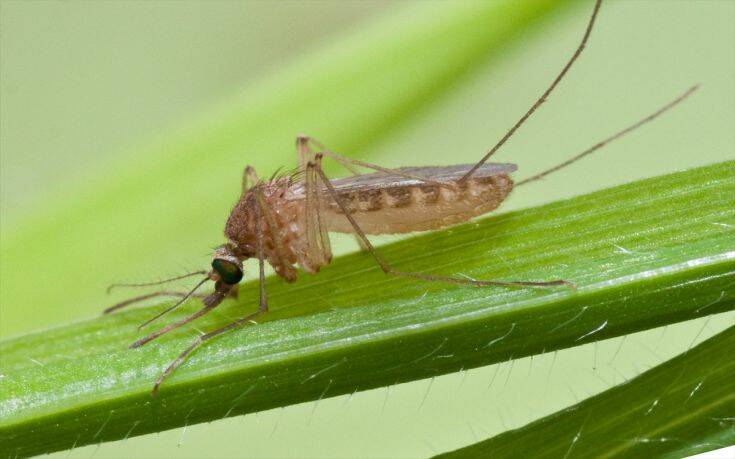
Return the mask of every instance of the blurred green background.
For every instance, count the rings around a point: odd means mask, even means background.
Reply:
[[[0,263],[0,336],[6,337],[92,316],[116,298],[106,298],[103,288],[113,280],[149,280],[204,266],[211,246],[218,244],[227,208],[235,200],[242,168],[246,163],[293,165],[292,138],[302,130],[340,151],[346,146],[319,133],[319,121],[282,133],[279,150],[242,151],[237,161],[213,165],[206,157],[182,166],[182,173],[199,177],[216,196],[212,210],[208,193],[190,202],[186,213],[170,215],[156,205],[158,195],[151,195],[149,208],[130,209],[110,201],[102,208],[77,206],[111,177],[136,174],[137,168],[165,164],[169,137],[186,138],[187,127],[209,123],[235,102],[258,104],[257,92],[290,72],[365,40],[372,33],[450,8],[470,8],[472,3],[308,2],[180,2],[114,3],[0,2]],[[735,1],[621,1],[606,2],[586,53],[548,102],[496,158],[519,164],[521,178],[562,160],[643,116],[696,82],[703,83],[700,92],[672,113],[587,160],[540,182],[518,190],[502,207],[509,210],[567,197],[633,180],[735,157]],[[600,391],[668,358],[733,322],[732,313],[556,353],[382,389],[75,450],[71,457],[185,457],[200,456],[307,457],[422,456],[454,448],[523,424]],[[464,76],[391,125],[378,141],[353,146],[358,157],[389,166],[472,162],[507,130],[548,84],[578,42],[592,2],[572,2],[490,59],[477,62]],[[159,219],[181,221],[180,234],[157,234]],[[369,104],[382,95],[345,87],[357,103]],[[62,218],[67,209],[92,221],[81,230]],[[123,190],[131,194],[146,192],[155,179],[142,172],[140,188]],[[337,253],[355,250],[352,239],[337,237]],[[94,243],[120,237],[121,252]],[[174,200],[180,191],[166,188],[163,178],[158,193]],[[34,231],[59,220],[58,235]],[[84,250],[76,248],[79,237],[85,240]],[[201,214],[222,216],[201,220]]]

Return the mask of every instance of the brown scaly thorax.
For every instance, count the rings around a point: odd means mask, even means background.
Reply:
[[[297,264],[306,272],[314,273],[319,269],[310,264],[305,251],[305,231],[303,221],[303,201],[287,200],[287,191],[292,184],[290,178],[280,178],[260,185],[265,199],[265,203],[274,221],[274,227],[270,228],[265,217],[256,222],[256,197],[252,190],[246,191],[232,210],[225,227],[225,237],[236,247],[238,254],[245,258],[253,258],[257,256],[257,226],[259,223],[263,235],[264,255],[269,264],[275,269],[276,273],[288,282],[295,282],[297,275],[293,265]]]

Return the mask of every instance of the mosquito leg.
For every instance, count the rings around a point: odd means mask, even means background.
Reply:
[[[138,302],[151,298],[162,296],[167,296],[186,297],[189,292],[165,291],[159,291],[143,295],[137,296],[118,303],[105,309],[102,314],[108,314]],[[191,297],[204,298],[205,294],[192,294]]]
[[[320,150],[327,150],[320,142],[306,135],[301,134],[297,136],[296,142],[297,160],[298,158],[299,167],[303,170],[305,170],[309,162],[313,160],[316,153],[310,148],[310,143],[312,143]],[[361,175],[360,171],[352,167],[354,161],[334,153],[333,154],[340,159],[334,158],[337,161],[354,175]]]
[[[257,311],[214,331],[202,335],[198,338],[171,363],[163,372],[155,383],[152,390],[152,395],[156,395],[159,387],[166,378],[174,372],[177,367],[181,365],[188,355],[208,340],[252,321],[258,316],[266,312],[266,309],[259,309]]]
[[[541,96],[536,101],[531,107],[516,123],[485,155],[485,156],[462,177],[459,182],[466,182],[497,150],[501,148],[504,144],[547,99],[551,93],[561,81],[577,59],[584,49],[586,45],[592,30],[601,5],[602,0],[596,0],[590,19],[582,39],[580,43],[569,60],[551,84]]]
[[[206,305],[194,313],[178,321],[168,325],[138,340],[129,346],[130,349],[137,348],[170,331],[180,327],[206,314],[216,307],[220,303],[217,303],[212,306]]]
[[[258,204],[260,215],[257,220],[264,222],[267,228],[273,243],[273,250],[272,254],[275,256],[276,260],[271,259],[271,264],[279,276],[280,276],[287,282],[291,283],[296,281],[297,277],[296,270],[289,261],[284,249],[285,245],[282,241],[283,240],[277,222],[275,213],[271,208],[266,199],[260,187],[254,187],[253,192],[255,196],[255,200]],[[262,230],[258,225],[257,230]]]
[[[108,295],[113,289],[121,287],[143,287],[159,285],[186,278],[198,275],[202,275],[207,274],[207,271],[196,271],[194,272],[188,273],[181,275],[158,281],[141,283],[117,283],[109,285],[107,289]]]
[[[359,246],[361,251],[369,251],[369,249],[368,247],[360,236],[356,234],[355,237],[356,240]]]
[[[310,163],[308,167],[314,167],[319,175],[323,184],[325,185],[330,195],[335,201],[351,224],[356,234],[376,261],[380,267],[385,273],[400,276],[432,281],[479,286],[507,286],[530,287],[545,287],[564,286],[574,287],[573,283],[563,280],[544,281],[540,282],[518,281],[481,281],[457,277],[433,275],[415,272],[411,272],[401,271],[393,269],[374,247],[340,198],[339,196],[321,167],[321,155],[317,154],[315,158],[315,162]]]
[[[259,224],[256,231],[257,245],[257,254],[259,262],[259,307],[257,311],[241,318],[225,326],[200,336],[173,361],[162,373],[154,385],[151,393],[155,396],[161,383],[186,359],[186,357],[205,342],[210,339],[251,322],[260,315],[268,312],[267,296],[265,285],[265,262],[263,236],[262,228]],[[257,213],[255,218],[259,220],[262,212],[259,205],[255,207]]]
[[[451,189],[456,189],[456,185],[452,182],[443,182],[413,174],[407,173],[397,169],[392,169],[343,156],[327,149],[318,141],[310,137],[303,135],[299,135],[296,140],[299,163],[305,168],[309,161],[312,161],[317,153],[310,148],[309,144],[312,143],[319,149],[319,153],[336,161],[355,175],[360,175],[360,172],[353,168],[353,166],[358,166],[388,174],[400,176]]]
[[[305,271],[315,273],[323,266],[329,264],[332,258],[331,243],[321,208],[325,201],[323,188],[320,183],[320,179],[313,166],[311,159],[307,164],[303,175],[304,201],[302,218],[306,243],[305,248],[299,255],[299,262]]]
[[[261,225],[256,225],[256,254],[259,264],[259,310],[265,313],[268,309],[267,298],[267,293],[265,287],[265,247],[263,230]],[[260,221],[263,216],[263,209],[258,201],[258,205],[254,206],[256,221]]]
[[[637,129],[647,123],[653,120],[683,101],[698,89],[699,85],[694,85],[676,98],[649,115],[633,124],[597,143],[591,147],[567,160],[540,173],[517,182],[514,186],[520,186],[540,179],[552,173],[568,166],[588,155],[600,149],[610,143]]]

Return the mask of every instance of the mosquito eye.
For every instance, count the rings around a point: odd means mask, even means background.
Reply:
[[[212,262],[213,269],[220,275],[223,282],[230,285],[234,285],[240,282],[243,276],[243,273],[240,267],[235,263],[222,259],[214,259]]]

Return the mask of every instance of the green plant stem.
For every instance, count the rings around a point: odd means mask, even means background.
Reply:
[[[735,444],[735,334],[735,325],[684,353],[625,383],[523,427],[503,433],[485,441],[441,455],[436,458],[451,459],[485,457],[501,458],[522,457],[574,458],[581,457],[615,458],[636,457],[685,457]]]
[[[381,248],[385,257],[400,269],[492,279],[548,280],[559,277],[576,282],[578,289],[475,288],[422,282],[383,275],[367,254],[358,253],[338,258],[317,276],[304,276],[293,286],[268,278],[272,310],[258,325],[224,335],[196,352],[163,386],[155,399],[149,390],[162,369],[202,330],[214,329],[256,308],[257,283],[244,283],[238,302],[228,302],[190,327],[173,332],[137,350],[126,349],[139,335],[135,326],[165,306],[143,308],[0,342],[0,449],[16,454],[31,455],[157,431],[427,377],[562,348],[733,309],[735,305],[733,230],[735,223],[735,162],[727,162],[633,183],[404,240]],[[194,304],[167,317],[172,321],[194,311]]]

